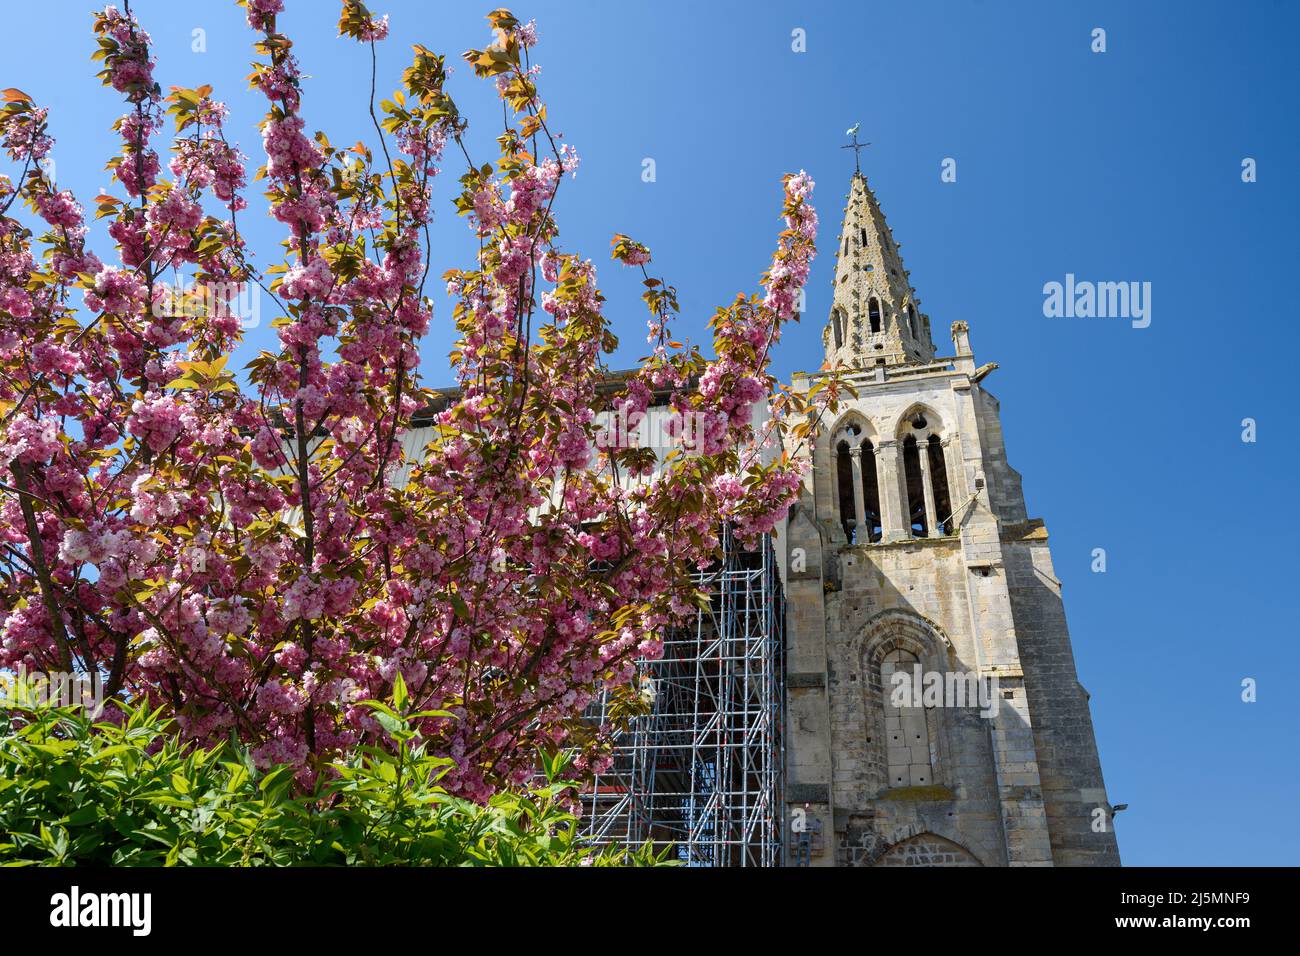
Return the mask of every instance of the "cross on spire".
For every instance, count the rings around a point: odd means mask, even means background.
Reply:
[[[858,132],[861,124],[857,123],[853,127],[846,131],[846,135],[852,136],[852,144],[843,146],[840,148],[849,149],[855,150],[855,172],[860,174],[860,150],[864,148],[869,147],[872,143],[859,143],[857,137]]]

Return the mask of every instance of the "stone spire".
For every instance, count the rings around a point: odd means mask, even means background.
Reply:
[[[857,368],[923,363],[933,360],[935,349],[931,339],[929,318],[920,311],[919,302],[881,209],[865,178],[860,172],[853,174],[837,251],[832,312],[822,338],[829,362]]]

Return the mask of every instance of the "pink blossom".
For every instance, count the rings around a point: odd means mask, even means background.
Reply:
[[[201,208],[180,189],[172,189],[163,201],[152,206],[147,217],[149,222],[160,227],[170,226],[174,230],[186,233],[198,227],[203,217]]]
[[[164,451],[180,434],[182,427],[181,405],[173,396],[154,393],[137,400],[131,405],[131,415],[127,423],[128,431],[143,441],[156,452]]]
[[[57,193],[42,194],[37,200],[38,210],[43,219],[52,226],[68,228],[74,228],[82,224],[84,213],[70,191],[64,190]]]
[[[327,262],[318,256],[305,265],[299,265],[292,268],[287,272],[280,286],[280,293],[287,298],[299,299],[311,297],[324,297],[331,289],[334,279]]]
[[[15,460],[24,464],[30,464],[47,461],[56,454],[60,447],[56,420],[48,417],[38,421],[25,414],[19,414],[10,420],[0,443],[0,460],[5,464]]]
[[[256,30],[269,30],[274,17],[284,10],[283,0],[248,0],[247,7],[247,19],[249,26]]]

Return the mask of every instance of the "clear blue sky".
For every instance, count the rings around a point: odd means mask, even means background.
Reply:
[[[681,292],[686,318],[678,333],[702,342],[712,307],[753,286],[773,245],[781,173],[805,167],[817,179],[825,242],[809,288],[807,324],[793,328],[776,357],[780,377],[820,364],[820,331],[829,307],[832,252],[852,165],[842,132],[862,121],[865,165],[945,353],[950,322],[968,320],[976,358],[1003,366],[987,383],[1001,401],[1011,463],[1023,473],[1031,513],[1047,518],[1082,681],[1090,692],[1110,799],[1131,805],[1117,820],[1126,864],[1300,864],[1296,704],[1286,702],[1300,673],[1295,606],[1296,401],[1290,347],[1298,255],[1300,111],[1294,54],[1300,5],[1278,0],[1208,3],[875,2],[595,4],[569,1],[515,3],[516,15],[539,20],[541,79],[552,120],[584,157],[578,179],[565,185],[559,210],[567,246],[597,259],[622,347],[612,364],[627,365],[643,352],[643,312],[634,278],[607,262],[609,235],[621,230],[647,243]],[[88,1],[49,0],[8,8],[4,77],[51,108],[60,183],[87,200],[104,184],[121,100],[93,79]],[[156,42],[162,85],[212,84],[233,109],[230,131],[258,161],[260,100],[246,92],[250,35],[235,4],[140,0],[135,7]],[[362,47],[335,37],[337,2],[292,0],[283,22],[308,73],[303,112],[337,144],[371,136],[365,111],[368,59]],[[453,55],[486,41],[484,14],[497,3],[395,1],[370,7],[392,15],[392,36],[381,48],[381,92],[393,90],[414,41]],[[1139,331],[1120,319],[1045,319],[1042,286],[1069,273],[1088,280],[1152,282],[1152,325]],[[495,110],[490,90],[460,63],[451,90],[471,119],[475,160],[487,161]],[[433,271],[468,263],[467,231],[448,209],[455,171],[441,185]],[[448,304],[441,296],[424,363],[427,385],[447,384]],[[269,266],[280,234],[255,195],[249,229]],[[1090,574],[1091,550],[1107,549],[1108,573]],[[1240,441],[1242,418],[1258,419],[1258,443]],[[1240,702],[1242,678],[1258,680],[1258,703]],[[1093,27],[1107,30],[1107,53],[1089,52]],[[1258,161],[1258,183],[1241,182],[1242,158]],[[940,182],[943,158],[957,159],[957,183]],[[191,52],[192,29],[206,30],[207,53]],[[644,158],[656,160],[657,182],[641,182]],[[793,29],[806,30],[807,52],[791,51]],[[248,351],[270,344],[266,327],[251,334]]]

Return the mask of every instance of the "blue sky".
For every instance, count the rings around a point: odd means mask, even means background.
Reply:
[[[654,248],[657,266],[679,287],[685,316],[677,333],[702,342],[712,308],[754,287],[775,241],[781,174],[804,167],[817,179],[825,251],[814,267],[805,325],[793,327],[775,357],[779,376],[820,365],[820,330],[829,309],[832,251],[853,162],[842,133],[861,120],[864,163],[945,355],[950,322],[966,319],[977,359],[1003,366],[985,384],[1000,398],[1011,463],[1024,474],[1030,513],[1047,518],[1082,682],[1089,689],[1110,799],[1131,805],[1118,819],[1121,852],[1127,865],[1300,864],[1300,836],[1288,817],[1300,805],[1296,707],[1285,702],[1299,671],[1295,610],[1296,413],[1289,348],[1300,213],[1300,86],[1290,65],[1300,6],[1280,0],[1197,3],[880,2],[616,4],[572,1],[515,3],[516,15],[539,20],[541,83],[553,121],[584,159],[558,204],[565,245],[596,258],[621,347],[611,364],[624,367],[644,353],[644,316],[635,277],[608,262],[609,236],[624,231]],[[10,8],[3,86],[17,85],[51,108],[59,182],[86,200],[106,184],[120,99],[92,78],[89,3],[54,0]],[[133,5],[155,41],[163,86],[211,84],[232,106],[230,133],[258,161],[260,100],[246,91],[251,36],[233,2],[193,4],[143,0]],[[308,73],[303,112],[337,144],[372,138],[365,112],[369,66],[364,48],[335,37],[336,2],[292,0],[283,22]],[[484,14],[497,3],[371,3],[392,16],[392,36],[380,49],[380,92],[393,90],[414,41],[454,55],[487,41]],[[1082,279],[1152,283],[1152,325],[1138,330],[1122,319],[1044,318],[1042,285],[1070,273]],[[487,162],[497,110],[490,89],[459,61],[451,91],[472,121],[471,152]],[[470,262],[469,234],[449,209],[456,171],[448,167],[434,237],[434,274]],[[423,366],[427,385],[448,384],[449,304],[441,295]],[[281,234],[255,194],[244,224],[270,266]],[[243,356],[271,343],[266,315]],[[1241,680],[1258,680],[1258,703],[1241,702]],[[1108,572],[1090,573],[1091,551],[1106,548]],[[1258,420],[1258,442],[1240,440],[1244,417]],[[1243,158],[1257,160],[1258,182],[1241,182]],[[1090,52],[1093,28],[1106,29],[1106,53]],[[943,159],[957,160],[957,182],[940,181]],[[806,53],[792,51],[792,30],[806,30]],[[205,30],[206,53],[191,51],[194,29]],[[656,182],[642,182],[643,159],[655,160]]]

